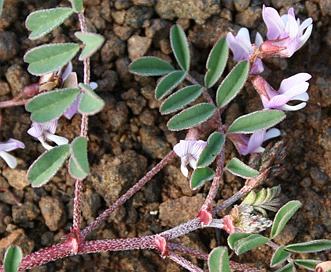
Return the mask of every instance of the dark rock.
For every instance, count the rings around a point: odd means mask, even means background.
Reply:
[[[86,220],[90,222],[94,220],[95,219],[97,210],[100,208],[101,204],[101,199],[99,195],[100,194],[98,194],[89,188],[88,187],[82,195],[82,214]]]
[[[250,0],[235,0],[233,1],[235,9],[240,12],[246,10],[248,7],[250,3]]]
[[[3,31],[5,32],[0,32],[0,63],[2,63],[11,59],[16,56],[17,53],[19,49],[19,44],[18,46],[17,39],[15,33],[8,31]]]
[[[130,26],[134,28],[140,28],[142,27],[145,20],[148,20],[152,18],[154,11],[154,9],[153,8],[145,7],[133,6],[127,10],[125,18],[125,23],[129,26]]]
[[[101,50],[101,54],[103,63],[108,63],[112,61],[117,57],[122,56],[126,49],[126,46],[124,42],[115,35],[110,35],[112,36],[108,39],[106,41]]]
[[[16,205],[12,207],[12,215],[14,223],[19,225],[23,227],[33,228],[34,224],[33,220],[37,218],[37,217],[40,213],[40,211],[36,205],[32,202],[28,202],[26,201],[20,206]]]
[[[0,232],[1,234],[5,232],[6,231],[7,225],[5,221],[5,218],[9,216],[11,214],[10,211],[9,207],[3,203],[0,203],[0,218],[3,220],[0,220]]]
[[[42,197],[40,201],[39,202],[39,206],[47,227],[52,231],[56,231],[57,230],[65,224],[65,211],[62,203],[59,199],[54,197],[46,196],[47,197]]]
[[[330,16],[331,14],[331,0],[320,0],[319,3],[320,8],[323,16]]]

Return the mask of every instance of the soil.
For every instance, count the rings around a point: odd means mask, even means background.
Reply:
[[[213,43],[229,31],[236,32],[242,25],[254,32],[266,33],[261,16],[262,3],[274,7],[284,14],[292,5],[301,21],[310,16],[314,22],[313,32],[307,44],[290,59],[273,59],[265,62],[265,77],[276,89],[282,79],[300,72],[307,72],[311,74],[308,105],[301,111],[287,113],[287,118],[279,126],[284,140],[287,144],[287,156],[283,163],[284,171],[281,175],[266,182],[267,187],[282,184],[281,203],[294,199],[302,201],[303,206],[287,226],[284,233],[275,241],[280,244],[308,241],[314,239],[331,239],[331,109],[331,0],[300,1],[294,0],[279,1],[197,0],[193,1],[165,0],[84,0],[89,30],[103,35],[106,39],[105,45],[91,58],[92,71],[91,79],[99,84],[97,92],[106,102],[105,110],[89,119],[89,154],[91,174],[84,184],[83,209],[83,226],[87,225],[111,203],[122,194],[169,152],[174,144],[184,137],[184,133],[174,133],[167,130],[166,123],[169,117],[158,114],[159,102],[155,100],[154,94],[157,78],[136,77],[128,72],[128,65],[133,59],[145,55],[159,56],[176,65],[170,49],[169,28],[176,23],[180,24],[187,33],[192,55],[191,72],[200,81],[203,77],[206,59]],[[22,206],[17,205],[8,192],[0,192],[0,260],[9,244],[17,244],[27,254],[56,243],[71,229],[74,185],[65,168],[60,171],[51,182],[39,189],[32,189],[25,179],[25,174],[28,167],[44,150],[41,145],[26,133],[31,123],[28,112],[21,106],[2,110],[1,141],[13,138],[24,142],[26,149],[12,152],[18,159],[18,167],[12,170],[1,160],[0,187],[9,189],[18,199]],[[176,158],[138,193],[90,235],[89,239],[99,239],[140,236],[157,233],[194,218],[208,191],[208,184],[197,192],[191,191],[179,168],[180,160]],[[14,0],[5,0],[3,13],[0,19],[0,86],[1,102],[17,96],[24,86],[37,82],[37,78],[27,73],[27,64],[21,59],[28,49],[42,43],[76,41],[73,33],[79,29],[77,19],[73,16],[60,27],[42,39],[30,42],[24,23],[26,16],[32,11],[59,6],[69,6],[68,1]],[[67,258],[32,269],[33,271],[185,271],[168,259],[162,259],[156,251],[107,252]],[[180,240],[184,244],[208,252],[212,248],[226,243],[227,233],[207,229],[189,234]],[[260,102],[252,87],[247,86],[230,106],[224,117],[227,123],[239,115],[255,109]],[[232,259],[271,272],[268,263],[273,252],[267,247],[262,247]],[[221,201],[240,189],[244,181],[227,175],[221,186],[216,201]],[[57,133],[71,139],[79,134],[80,117],[76,115],[71,121],[61,118]],[[331,260],[331,251],[297,257]],[[82,77],[81,63],[74,59],[74,70]],[[207,270],[205,262],[192,259],[194,263]],[[233,146],[228,145],[229,156],[236,155]],[[233,65],[233,61],[229,61],[229,67]]]

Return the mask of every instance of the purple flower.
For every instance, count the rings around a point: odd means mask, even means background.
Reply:
[[[228,136],[234,144],[236,148],[240,154],[245,155],[252,153],[261,153],[266,149],[261,146],[263,142],[268,140],[272,138],[278,137],[280,135],[280,131],[276,128],[272,128],[267,131],[265,130],[258,131],[254,133],[250,136],[245,134],[232,134],[228,135]]]
[[[196,169],[198,160],[200,156],[202,151],[203,151],[207,144],[207,142],[201,140],[195,141],[180,140],[180,143],[176,144],[173,149],[176,154],[181,158],[181,170],[184,176],[188,178],[188,171],[187,166],[188,164],[192,167],[190,168]]]
[[[56,130],[58,122],[58,120],[54,120],[49,122],[44,123],[40,123],[32,122],[32,127],[26,132],[32,136],[38,139],[41,143],[45,149],[49,150],[54,148],[47,143],[46,144],[46,140],[54,142],[58,145],[68,144],[68,139],[65,138],[57,135],[55,135]]]
[[[14,168],[17,166],[17,162],[16,158],[6,152],[19,148],[23,149],[25,146],[23,143],[17,140],[11,138],[6,142],[0,142],[0,157],[1,157],[5,160],[7,164],[10,168]]]
[[[256,34],[255,45],[251,43],[249,32],[247,28],[241,28],[238,32],[237,36],[233,36],[233,33],[228,33],[226,40],[229,47],[233,53],[234,57],[234,60],[239,62],[245,60],[250,60],[250,58],[254,53],[257,47],[261,45],[263,41],[262,36],[258,33]],[[252,66],[250,73],[253,74],[257,74],[263,72],[264,68],[262,62],[260,58],[256,58]]]
[[[274,8],[268,7],[263,6],[262,16],[265,23],[268,29],[267,34],[267,38],[272,41],[272,45],[280,47],[285,47],[285,49],[275,52],[274,56],[286,57],[290,57],[298,50],[303,46],[310,36],[312,31],[312,22],[313,22],[311,18],[306,19],[301,25],[300,20],[295,18],[294,10],[291,6],[287,14],[280,16]],[[261,51],[267,51],[267,48],[265,48]]]
[[[260,95],[264,108],[269,109],[277,109],[290,111],[294,111],[302,109],[306,106],[306,102],[309,98],[307,91],[309,84],[307,81],[311,78],[311,75],[307,73],[299,73],[282,81],[280,87],[278,91],[276,91],[270,86],[266,80],[259,76],[253,77],[252,79],[252,83],[254,87]],[[285,104],[290,101],[305,101],[296,105],[292,105]]]

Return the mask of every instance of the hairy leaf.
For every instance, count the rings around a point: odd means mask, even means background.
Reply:
[[[30,39],[33,40],[44,36],[49,33],[58,26],[62,24],[73,12],[72,8],[60,7],[56,8],[43,10],[40,10],[33,12],[27,17],[26,22],[26,26],[28,30],[32,31],[29,36]]]
[[[157,76],[167,74],[175,70],[174,69],[168,62],[156,57],[142,57],[132,62],[129,67],[129,71],[133,73],[138,75],[149,76]]]
[[[156,99],[161,99],[165,96],[167,95],[181,83],[182,83],[186,76],[187,72],[183,71],[179,70],[181,71],[174,71],[163,77],[159,82],[156,87],[155,94]]]
[[[224,135],[218,132],[213,132],[208,138],[207,143],[208,143],[205,149],[203,150],[197,163],[197,167],[204,167],[208,166],[214,161],[216,157],[220,152],[225,142]]]
[[[314,240],[307,242],[292,244],[285,246],[285,249],[291,252],[302,253],[309,253],[322,251],[331,249],[331,240],[323,239],[319,240]]]
[[[230,272],[230,266],[229,262],[228,251],[226,247],[217,247],[219,248],[214,248],[210,253],[208,257],[208,264],[209,272]]]
[[[262,245],[268,242],[269,240],[269,238],[263,236],[258,234],[250,234],[249,236],[241,239],[235,244],[234,249],[235,253],[238,255],[253,249]]]
[[[160,109],[161,114],[168,114],[174,112],[183,108],[189,104],[194,101],[201,95],[203,91],[203,87],[199,85],[190,85],[192,86],[187,86],[179,90],[173,94],[169,97],[161,104]]]
[[[276,272],[291,272],[296,271],[295,268],[293,261],[289,262],[288,264],[281,268],[275,271]]]
[[[251,234],[247,233],[244,233],[240,232],[241,233],[234,233],[229,236],[228,237],[227,241],[230,248],[233,249],[234,249],[235,245],[237,244],[239,240],[247,237]]]
[[[190,55],[188,43],[184,32],[182,28],[178,25],[174,25],[171,29],[171,33],[170,38],[171,46],[176,59],[181,68],[185,71],[189,71],[190,65]]]
[[[290,253],[285,251],[284,248],[284,246],[280,246],[274,253],[272,256],[270,264],[271,267],[274,267],[279,265],[283,263],[289,258],[291,254]]]
[[[87,142],[85,138],[81,136],[74,139],[71,145],[71,156],[69,162],[69,171],[71,175],[75,178],[77,178],[82,179],[86,177],[89,172],[89,167],[87,153]]]
[[[31,112],[31,120],[40,123],[42,123],[50,121],[60,117],[70,106],[75,100],[80,93],[80,89],[61,89],[59,90],[53,91],[40,94],[36,96],[27,103],[26,108],[27,111]]]
[[[187,129],[191,128],[198,125],[207,120],[215,113],[216,109],[216,107],[208,103],[201,103],[184,110],[171,118],[168,122],[168,125],[167,123],[169,129],[175,131]]]
[[[27,52],[24,57],[25,62],[29,63],[28,70],[31,74],[36,75],[41,75],[49,73],[57,70],[66,65],[76,54],[79,50],[79,45],[75,43],[61,43],[59,44],[52,44],[42,45],[32,49]]]
[[[211,87],[218,81],[222,74],[226,65],[228,57],[229,51],[228,46],[226,40],[223,38],[218,40],[212,49],[208,57],[206,66],[207,70],[204,80],[206,88],[210,88]]]
[[[79,60],[84,60],[87,58],[88,58],[95,52],[99,49],[104,42],[104,37],[98,34],[92,33],[75,32],[75,36],[84,43],[84,47],[79,57]]]
[[[315,271],[315,266],[320,263],[322,262],[320,260],[316,260],[304,259],[305,260],[299,259],[295,259],[293,260],[295,264],[304,268],[310,271]],[[318,271],[317,269],[316,271]]]
[[[69,0],[69,3],[70,1],[73,9],[76,13],[80,12],[84,10],[83,4],[83,0]]]
[[[197,168],[193,171],[192,176],[190,180],[190,187],[193,191],[194,190],[203,185],[205,181],[210,180],[214,177],[215,173],[211,168],[207,167],[203,168]]]
[[[272,127],[281,122],[285,117],[285,112],[278,110],[261,110],[263,111],[258,111],[245,115],[239,117],[232,123],[228,129],[227,133],[249,134],[265,129]]]
[[[237,158],[232,158],[230,162],[226,165],[226,169],[234,175],[247,179],[250,178],[252,178],[258,175],[260,173],[256,170],[255,170],[244,163]]]
[[[290,201],[284,205],[284,206],[279,209],[275,216],[273,225],[271,230],[270,237],[272,239],[273,239],[282,231],[286,224],[291,218],[295,213],[302,205],[300,202],[301,201],[297,201],[293,200],[295,201]]]
[[[84,92],[79,102],[78,106],[78,110],[81,114],[92,115],[96,114],[102,110],[105,104],[105,103],[93,90],[89,85],[80,83],[79,86]]]
[[[40,187],[49,181],[56,173],[63,164],[66,159],[68,158],[70,150],[70,146],[68,144],[64,145],[57,146],[45,152],[29,167],[27,175],[27,179],[31,184],[32,187]]]

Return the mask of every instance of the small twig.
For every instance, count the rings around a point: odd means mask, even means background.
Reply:
[[[0,191],[7,192],[13,199],[15,203],[19,206],[20,206],[22,205],[17,198],[8,188],[0,187]]]

